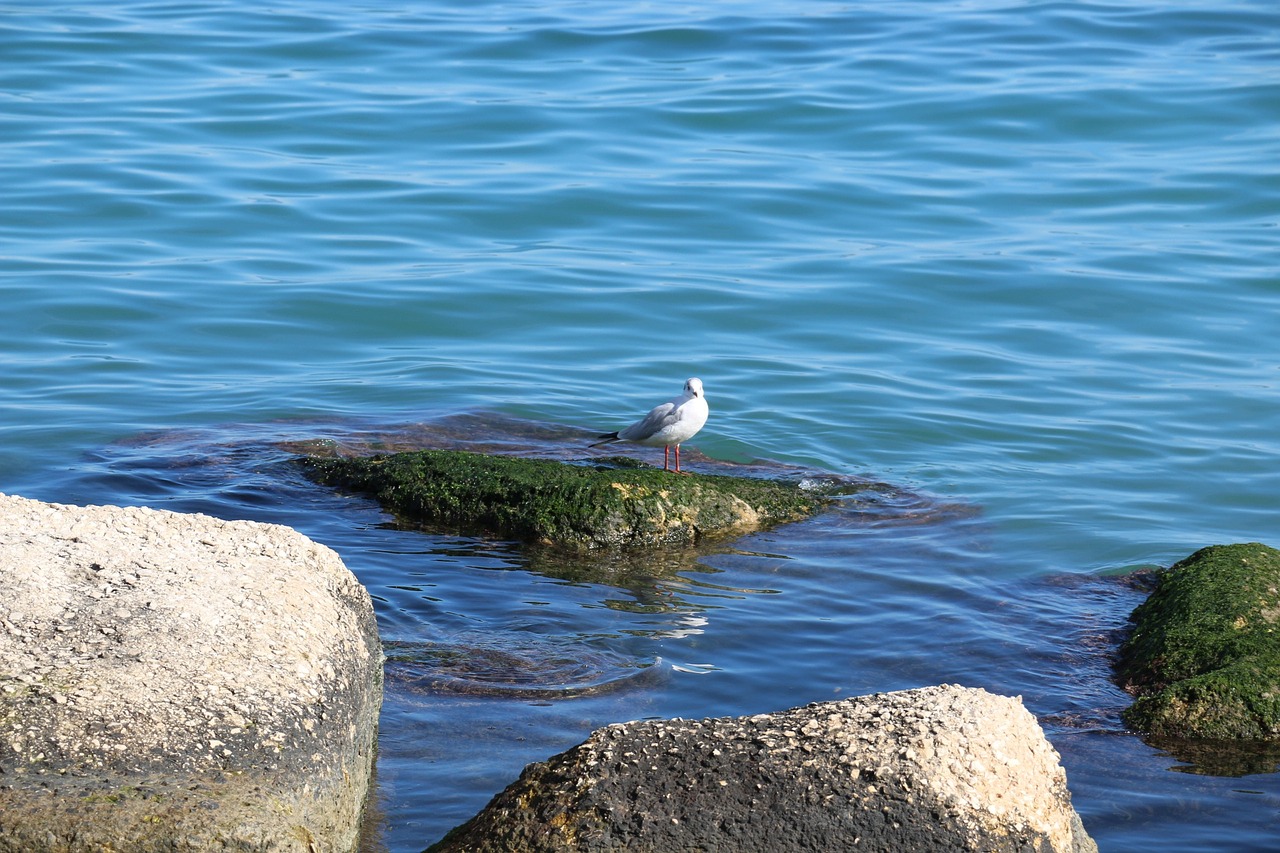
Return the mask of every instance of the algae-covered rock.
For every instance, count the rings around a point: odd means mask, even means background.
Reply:
[[[1161,737],[1225,739],[1280,739],[1280,551],[1258,543],[1206,547],[1158,574],[1153,594],[1132,613],[1133,633],[1123,646],[1117,668],[1120,684],[1139,697],[1124,715],[1131,727]]]
[[[741,534],[779,523],[801,519],[821,509],[829,499],[789,483],[716,475],[679,475],[658,469],[587,467],[550,460],[439,450],[426,450],[375,456],[302,460],[312,478],[322,483],[370,494],[404,519],[420,523],[442,524],[530,541],[583,548],[693,543],[705,538]]]

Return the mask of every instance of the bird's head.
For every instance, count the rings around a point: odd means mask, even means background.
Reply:
[[[689,378],[684,385],[684,392],[694,397],[704,397],[703,385],[701,380],[697,378]]]

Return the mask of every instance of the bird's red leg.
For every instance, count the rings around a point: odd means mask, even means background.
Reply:
[[[676,473],[682,473],[680,465],[680,446],[678,443],[675,447],[675,455],[676,467],[675,469]]]
[[[670,446],[664,445],[664,470],[670,470],[669,465],[669,458]],[[677,467],[678,465],[678,448],[677,450]]]

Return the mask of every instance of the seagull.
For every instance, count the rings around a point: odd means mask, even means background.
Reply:
[[[675,473],[682,473],[680,466],[680,444],[695,435],[706,422],[709,412],[701,380],[697,378],[690,378],[685,382],[682,394],[653,408],[645,417],[623,430],[598,436],[601,440],[589,446],[594,447],[620,441],[630,442],[647,446],[664,446],[664,470],[670,470],[669,463],[670,449],[675,446]]]

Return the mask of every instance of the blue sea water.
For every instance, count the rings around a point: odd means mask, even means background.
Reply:
[[[392,658],[368,850],[417,851],[469,816],[531,762],[569,747],[596,726],[633,717],[754,713],[847,695],[953,681],[1024,698],[1062,754],[1077,808],[1103,850],[1273,850],[1280,825],[1280,779],[1265,759],[1241,777],[1215,775],[1124,730],[1106,658],[1141,592],[1114,577],[1226,541],[1280,542],[1280,8],[1271,1],[650,3],[124,2],[0,5],[0,490],[63,503],[130,503],[287,523],[336,548],[373,594]],[[620,428],[696,374],[705,382],[713,417],[690,446],[714,460],[755,460],[888,481],[903,491],[878,512],[848,513],[748,538],[683,569],[586,582],[505,542],[394,529],[374,506],[313,488],[291,476],[277,442],[422,423],[492,442],[538,427],[538,451],[584,459],[580,431]]]

